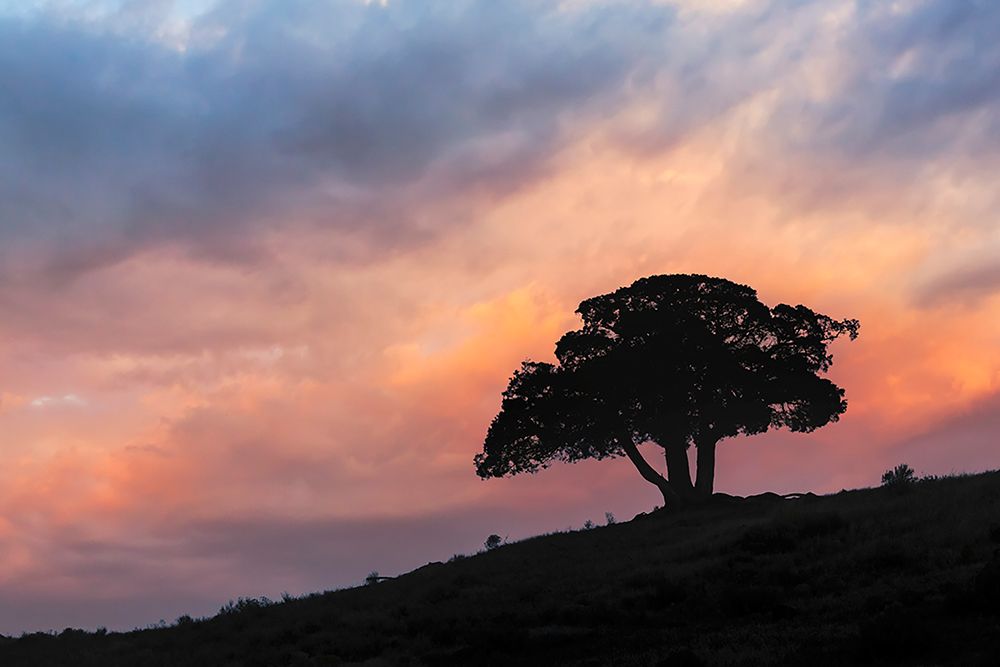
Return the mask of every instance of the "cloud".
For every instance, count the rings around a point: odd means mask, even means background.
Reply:
[[[711,46],[696,60],[697,49],[684,50],[696,82],[686,81],[682,106],[691,105],[728,130],[726,180],[732,197],[748,192],[780,200],[786,218],[806,218],[824,210],[864,219],[862,224],[990,228],[998,194],[981,176],[1000,163],[998,92],[1000,48],[992,36],[1000,22],[1000,10],[995,3],[931,1],[878,3],[754,2],[712,23],[697,23],[711,35],[699,43]],[[677,128],[667,122],[678,105],[668,86],[684,78],[660,77],[659,99],[639,140],[643,145],[675,140]],[[682,126],[682,133],[690,135],[701,127]]]
[[[986,262],[961,267],[937,277],[917,289],[917,301],[920,305],[928,307],[957,303],[965,305],[969,305],[1000,292],[1000,263],[992,262]]]
[[[600,125],[634,151],[659,151],[722,119],[736,120],[751,132],[737,140],[734,176],[757,174],[759,188],[799,190],[809,205],[844,203],[886,178],[933,180],[945,169],[967,174],[998,155],[996,104],[1000,51],[992,37],[1000,15],[994,3],[921,2],[831,7],[824,3],[739,3],[719,12],[626,2],[541,6],[528,2],[267,2],[210,3],[200,14],[95,5],[77,12],[51,8],[0,19],[0,155],[1,270],[42,269],[51,280],[64,280],[166,243],[217,260],[258,263],[268,251],[262,232],[313,225],[344,238],[343,252],[368,258],[434,237],[467,217],[425,214],[428,203],[484,191],[497,197],[538,177],[587,126]],[[164,38],[162,27],[184,23],[183,45]],[[788,168],[755,168],[778,150]],[[878,166],[890,162],[897,177]]]
[[[67,394],[62,396],[43,396],[32,399],[29,403],[30,407],[37,408],[66,407],[82,407],[87,405],[87,401],[75,394]]]
[[[59,630],[65,627],[128,629],[183,615],[213,615],[228,599],[264,595],[277,600],[284,591],[297,595],[359,585],[372,569],[390,577],[430,562],[443,562],[456,553],[470,554],[480,550],[487,535],[496,532],[517,539],[542,531],[567,528],[554,509],[513,510],[484,507],[437,513],[416,518],[290,520],[286,518],[259,517],[171,523],[157,526],[157,536],[144,535],[141,527],[132,527],[132,537],[97,538],[68,526],[58,538],[59,549],[37,554],[39,559],[0,589],[10,603],[0,610],[0,634],[15,634],[25,628]],[[0,551],[11,543],[0,537]],[[150,596],[158,600],[155,609],[148,604]],[[585,516],[575,520],[578,528]]]
[[[985,471],[1000,468],[1000,451],[997,447],[1000,434],[1000,392],[995,392],[980,399],[915,435],[901,440],[885,450],[883,458],[888,466],[904,461],[922,473],[942,474]]]
[[[321,229],[331,259],[371,262],[472,223],[480,209],[460,201],[494,201],[558,168],[572,145],[602,133],[633,153],[651,154],[674,148],[710,127],[727,128],[730,198],[749,189],[781,196],[787,214],[860,205],[869,213],[885,208],[886,181],[893,181],[899,219],[923,225],[923,211],[939,204],[942,181],[960,179],[966,217],[992,210],[997,196],[973,175],[997,155],[994,85],[1000,53],[990,36],[1000,14],[991,3],[932,2],[830,7],[824,3],[734,3],[718,11],[627,2],[554,4],[474,2],[312,3],[298,1],[216,2],[188,14],[91,3],[78,12],[52,7],[0,19],[0,83],[8,93],[0,105],[0,277],[41,276],[57,285],[167,245],[204,259],[247,265],[275,264],[275,237]],[[183,23],[183,45],[164,38],[162,27]]]
[[[575,123],[610,111],[614,94],[644,49],[655,48],[660,26],[672,16],[668,8],[541,10],[530,2],[391,3],[383,7],[355,2],[317,3],[299,2],[221,3],[192,21],[191,40],[178,50],[150,35],[123,34],[101,21],[66,20],[43,11],[27,18],[0,18],[0,83],[6,92],[0,107],[0,210],[3,263],[16,269],[41,262],[52,278],[71,277],[159,244],[179,244],[196,253],[236,261],[256,257],[259,251],[248,231],[308,224],[368,240],[379,253],[391,245],[415,242],[429,232],[409,212],[414,197],[480,188],[507,190],[543,168]]]

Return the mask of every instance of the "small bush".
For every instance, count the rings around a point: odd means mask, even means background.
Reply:
[[[615,525],[616,521],[615,515],[611,512],[605,512],[606,525]]]
[[[264,608],[273,605],[273,601],[264,596],[257,598],[250,597],[248,598],[240,597],[235,601],[231,600],[221,607],[219,611],[220,616],[231,615]]]
[[[885,471],[882,477],[882,487],[902,489],[910,486],[916,481],[916,476],[914,471],[909,465],[902,463],[892,469]]]
[[[596,527],[593,521],[589,520],[585,521],[583,525],[583,529],[588,530],[590,530]]]
[[[490,534],[484,542],[484,546],[487,551],[491,551],[501,546],[503,542],[502,538],[496,534]]]
[[[366,577],[364,581],[365,585],[373,585],[378,583],[381,579],[378,570],[372,570]]]
[[[88,634],[85,630],[67,627],[59,633],[59,637],[64,639],[69,638],[79,638],[84,637]]]

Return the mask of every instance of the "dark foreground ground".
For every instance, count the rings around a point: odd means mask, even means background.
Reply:
[[[764,497],[739,501],[721,498],[711,507],[676,515],[654,514],[607,527],[540,537],[448,563],[433,563],[393,580],[271,605],[242,601],[212,619],[126,633],[93,634],[75,631],[0,639],[0,666],[97,665],[464,665],[835,665],[872,664],[1000,666],[1000,472],[980,475],[918,482],[905,490],[873,489],[791,500]]]

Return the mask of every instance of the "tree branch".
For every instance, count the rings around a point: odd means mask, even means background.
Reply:
[[[668,480],[660,474],[646,461],[630,438],[624,438],[621,443],[626,454],[644,479],[662,489],[667,487],[669,484]]]

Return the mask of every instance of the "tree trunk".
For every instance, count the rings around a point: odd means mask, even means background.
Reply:
[[[696,444],[697,454],[697,462],[696,483],[695,492],[699,500],[707,500],[713,494],[714,488],[714,481],[715,459],[717,440],[706,440]]]
[[[670,483],[665,480],[665,483],[659,487],[663,500],[663,508],[669,511],[675,511],[683,507],[683,502],[676,492],[675,492]]]
[[[667,471],[667,478],[673,486],[676,493],[682,501],[694,496],[687,453],[687,443],[671,443],[664,446]]]
[[[675,491],[671,482],[658,473],[644,458],[630,438],[623,438],[621,443],[625,453],[644,479],[657,487],[661,493],[664,501],[664,508],[675,509],[681,506],[681,499]]]

